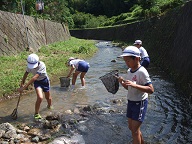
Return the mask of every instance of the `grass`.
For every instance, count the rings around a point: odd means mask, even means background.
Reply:
[[[47,70],[48,75],[51,81],[55,81],[59,79],[59,75],[63,75],[66,74],[68,67],[66,63],[69,57],[77,57],[83,59],[85,59],[92,56],[97,50],[96,46],[95,45],[95,41],[91,40],[87,40],[79,39],[72,37],[71,38],[71,39],[66,41],[58,42],[45,46],[41,47],[38,52],[35,53],[40,57],[40,61],[42,61],[46,64]],[[0,73],[1,74],[0,81],[0,96],[2,96],[7,97],[7,96],[12,94],[19,88],[21,80],[26,69],[27,64],[26,62],[27,56],[32,53],[30,52],[24,51],[15,56],[1,56],[0,59],[1,66]],[[27,80],[33,76],[29,75]]]

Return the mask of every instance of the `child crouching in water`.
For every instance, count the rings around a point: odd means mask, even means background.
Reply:
[[[83,60],[71,57],[70,57],[68,61],[68,65],[72,67],[71,68],[67,76],[68,78],[72,75],[70,74],[73,74],[72,79],[72,87],[70,88],[74,89],[76,81],[78,75],[80,74],[81,83],[84,88],[85,84],[85,78],[84,78],[86,74],[87,73],[90,66],[89,63]]]

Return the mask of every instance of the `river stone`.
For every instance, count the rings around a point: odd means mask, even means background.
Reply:
[[[42,134],[42,133],[41,129],[37,128],[32,128],[34,129],[30,129],[28,132],[28,135],[35,136],[43,135]]]
[[[0,129],[6,132],[2,135],[2,137],[10,139],[8,138],[16,138],[17,136],[17,135],[15,127],[8,123],[2,123],[4,124],[0,124]]]
[[[85,142],[82,135],[76,134],[71,137],[67,137],[65,136],[59,137],[55,139],[51,142],[48,144],[85,144]]]
[[[40,137],[36,136],[32,138],[31,141],[32,142],[38,143],[39,142],[39,138]]]
[[[5,131],[4,130],[0,130],[0,139],[5,133]]]
[[[65,113],[68,114],[72,114],[74,113],[70,110],[66,110]]]
[[[79,114],[80,112],[78,108],[74,108],[74,112],[75,114]]]

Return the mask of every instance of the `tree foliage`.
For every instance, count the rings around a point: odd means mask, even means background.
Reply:
[[[86,28],[103,26],[107,26],[130,22],[140,19],[144,19],[163,14],[167,11],[176,7],[182,4],[184,0],[48,0],[44,1],[44,9],[42,13],[35,9],[36,0],[0,0],[0,10],[7,11],[14,13],[18,13],[22,14],[22,6],[26,15],[34,16],[34,17],[46,19],[68,24],[69,28]],[[44,0],[39,0],[42,1]]]

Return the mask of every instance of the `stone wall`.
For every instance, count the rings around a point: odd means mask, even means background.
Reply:
[[[155,17],[144,21],[131,24],[127,24],[115,27],[111,27],[94,29],[74,30],[70,30],[70,34],[75,37],[80,38],[86,39],[109,40],[111,41],[116,40],[132,43],[137,39],[141,39],[143,41],[143,45],[147,50],[151,58],[152,62],[158,65],[171,76],[179,86],[181,88],[188,94],[192,95],[192,2],[187,2],[184,6],[175,9],[163,16]]]
[[[54,42],[66,40],[70,38],[70,34],[67,26],[63,24],[58,23],[46,20],[34,18],[29,16],[24,16],[20,14],[16,14],[8,12],[0,11],[0,56],[7,55],[13,55],[18,53],[29,48],[29,49],[33,51],[37,51],[41,46],[49,44]]]

